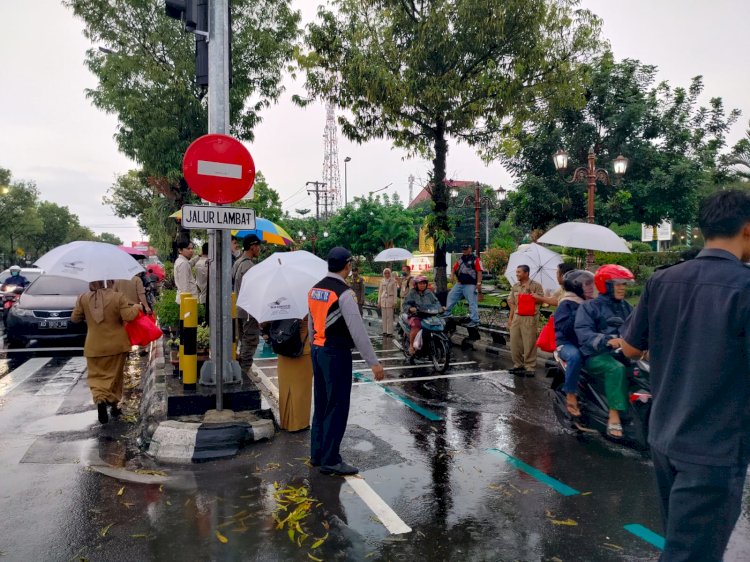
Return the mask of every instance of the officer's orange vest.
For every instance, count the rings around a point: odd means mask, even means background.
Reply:
[[[353,348],[354,344],[339,306],[339,299],[342,293],[352,290],[341,278],[325,277],[309,291],[308,302],[310,313],[313,323],[313,332],[311,339],[313,345],[349,349]]]

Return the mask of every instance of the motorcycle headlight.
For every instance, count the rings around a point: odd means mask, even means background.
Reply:
[[[28,317],[33,316],[33,311],[29,309],[21,308],[17,306],[10,307],[9,313],[15,316],[20,317]]]

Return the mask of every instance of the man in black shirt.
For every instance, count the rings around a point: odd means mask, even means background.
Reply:
[[[720,561],[740,512],[743,487],[750,457],[750,269],[742,263],[750,261],[750,194],[729,189],[709,196],[701,205],[699,223],[707,245],[696,258],[656,272],[648,282],[638,305],[623,334],[623,351],[631,358],[649,350],[653,404],[650,419],[649,437],[659,493],[666,538],[662,561]]]

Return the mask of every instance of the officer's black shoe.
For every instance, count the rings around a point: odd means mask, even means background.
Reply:
[[[530,371],[526,370],[528,371],[523,371],[523,376],[530,378],[531,378],[535,377],[535,373],[534,371]]]
[[[119,408],[117,404],[110,404],[110,414],[112,418],[117,418],[122,414],[122,410]]]
[[[344,476],[357,474],[359,472],[358,468],[350,465],[342,461],[335,465],[330,466],[326,465],[320,467],[320,473],[326,475],[337,475]]]
[[[102,424],[108,423],[109,417],[107,411],[107,403],[103,401],[97,404],[98,417],[98,421]]]
[[[509,369],[509,373],[515,374],[519,373],[523,373],[524,369],[523,367],[513,367]]]

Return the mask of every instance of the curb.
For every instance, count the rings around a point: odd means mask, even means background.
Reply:
[[[217,423],[195,422],[186,422],[167,419],[167,404],[166,381],[168,365],[165,358],[163,337],[150,344],[148,367],[141,379],[142,397],[140,407],[140,416],[141,424],[138,442],[157,462],[185,464],[223,459],[236,455],[239,449],[250,443],[264,439],[271,439],[275,431],[273,420],[265,419],[247,419],[250,413],[237,414],[246,419],[236,419]]]

